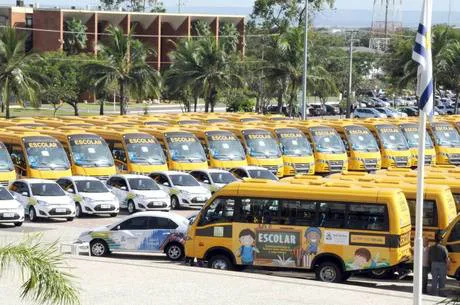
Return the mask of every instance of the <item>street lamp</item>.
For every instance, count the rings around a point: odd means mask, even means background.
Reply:
[[[305,10],[304,8],[305,14],[304,36],[304,62],[303,73],[302,104],[302,120],[306,120],[306,116],[307,106],[306,108],[307,100],[307,80],[308,58],[308,4],[309,0],[305,0]]]

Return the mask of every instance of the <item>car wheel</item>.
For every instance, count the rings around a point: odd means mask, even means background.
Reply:
[[[81,217],[85,216],[85,213],[84,213],[80,204],[81,203],[76,203],[75,208],[75,214],[77,218],[81,218]]]
[[[320,266],[315,269],[316,279],[325,282],[339,283],[342,282],[342,281],[343,276],[341,268],[336,264],[332,262],[325,262],[318,265]]]
[[[74,217],[69,217],[68,216],[67,221],[72,222],[74,219]]]
[[[135,203],[131,200],[129,200],[127,205],[128,213],[131,214],[135,213],[136,211]]]
[[[172,196],[171,199],[171,205],[172,209],[176,209],[176,210],[180,209],[180,205],[179,200],[177,197],[178,196]]]
[[[22,226],[23,222],[16,222],[13,224],[17,227],[18,227]]]
[[[226,270],[231,270],[233,269],[233,265],[229,258],[227,256],[223,255],[215,255],[217,256],[212,256],[208,261],[208,267],[213,269]]]
[[[90,247],[91,255],[94,256],[99,257],[106,256],[109,252],[108,246],[106,242],[103,240],[98,240],[100,239],[96,240],[95,240],[90,243]]]
[[[181,260],[184,256],[184,249],[182,245],[177,243],[171,243],[166,247],[165,252],[167,256],[170,260],[175,261]]]
[[[117,213],[114,213],[110,214],[110,217],[115,217],[119,214]]]
[[[30,207],[29,210],[29,220],[32,222],[37,222],[38,220],[38,218],[35,210],[34,207]]]

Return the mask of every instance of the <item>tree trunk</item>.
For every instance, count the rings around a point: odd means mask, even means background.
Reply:
[[[197,106],[198,100],[198,96],[194,96],[194,112],[197,112]]]
[[[278,94],[278,98],[277,96],[278,102],[278,111],[281,115],[282,114],[283,102],[283,91],[281,90]]]
[[[102,100],[101,99],[100,104],[99,113],[100,115],[104,115],[104,101]]]
[[[73,107],[74,111],[74,116],[79,116],[79,114],[78,103],[74,102],[76,103],[71,103],[69,104]]]
[[[125,115],[126,113],[126,105],[125,88],[125,83],[126,82],[122,81],[120,83],[120,115]]]
[[[456,96],[455,105],[454,113],[456,114],[458,113],[457,109],[460,96],[460,88],[457,88],[457,92]]]
[[[8,119],[10,118],[10,96],[9,85],[8,78],[5,83],[5,95],[4,99],[5,109],[5,118]]]

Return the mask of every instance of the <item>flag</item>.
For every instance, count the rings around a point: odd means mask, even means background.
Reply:
[[[432,0],[424,0],[424,2],[421,19],[417,32],[415,44],[411,58],[419,64],[417,76],[417,87],[416,94],[419,98],[419,110],[422,111],[432,119],[434,111],[433,98],[433,88],[432,65],[431,38],[432,14]]]

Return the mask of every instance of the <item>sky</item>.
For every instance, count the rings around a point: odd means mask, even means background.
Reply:
[[[186,7],[252,7],[254,0],[182,0]],[[63,6],[67,7],[71,5],[81,6],[88,5],[93,5],[95,6],[100,2],[96,0],[33,0],[35,1],[25,0],[26,4],[37,2],[44,6]],[[334,6],[338,9],[372,9],[374,0],[336,0],[336,5]],[[460,0],[433,0],[433,11],[449,11],[449,2],[451,2],[453,12],[454,11],[460,11]],[[422,5],[423,0],[389,0],[392,1],[401,1],[403,4],[403,10],[420,10]],[[169,8],[176,7],[178,0],[162,0],[165,6]],[[7,4],[11,5],[15,4],[16,0],[0,0],[0,4]],[[378,1],[386,1],[384,0],[375,0]]]

